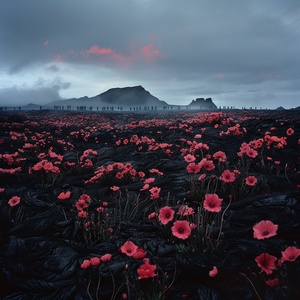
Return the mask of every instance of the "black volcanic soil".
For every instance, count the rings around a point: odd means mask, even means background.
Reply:
[[[136,271],[142,262],[121,254],[119,249],[128,239],[146,251],[151,263],[159,266],[159,277],[167,287],[161,299],[268,299],[300,299],[300,257],[294,262],[288,262],[271,276],[261,273],[255,261],[256,256],[265,252],[280,258],[282,251],[289,246],[300,247],[300,150],[300,120],[298,111],[231,111],[211,113],[178,111],[178,112],[98,113],[50,111],[0,112],[0,187],[6,190],[0,194],[0,299],[121,299],[126,292],[128,299],[136,299],[138,290],[158,289],[158,280],[151,288],[151,279],[138,280]],[[228,168],[232,170],[240,168],[238,152],[242,143],[265,137],[267,130],[272,136],[286,137],[287,144],[280,148],[270,147],[251,163],[250,174],[260,179],[254,194],[248,194],[242,199],[235,198],[224,215],[223,241],[214,252],[180,252],[175,243],[169,241],[159,223],[148,220],[147,216],[158,207],[168,204],[175,207],[180,202],[197,208],[203,194],[191,193],[191,175],[186,171],[187,163],[183,158],[181,150],[189,147],[188,140],[209,145],[204,155],[222,151],[227,154]],[[96,169],[116,162],[129,163],[138,172],[144,172],[146,178],[155,177],[155,186],[161,188],[160,199],[154,201],[149,198],[149,191],[140,191],[144,184],[142,180],[127,178],[117,179],[113,176],[107,176],[94,183],[86,183],[94,176]],[[107,201],[109,214],[101,222],[108,218],[115,236],[99,234],[99,220],[89,220],[95,228],[91,231],[77,215],[75,204],[82,194],[88,194],[92,199],[87,211],[94,212]],[[277,235],[269,239],[261,240],[254,239],[252,227],[261,220],[269,220],[278,225]],[[30,168],[40,161],[39,153],[44,153],[49,161],[56,162],[62,172],[57,176],[42,175],[38,172],[29,173]],[[84,259],[103,255],[107,253],[113,254],[110,262],[83,270],[80,265]],[[138,145],[130,141],[133,135],[156,140]],[[134,203],[137,198],[141,200],[138,209],[130,208],[135,214],[131,215],[125,203]],[[279,277],[280,285],[269,287],[264,280]],[[21,199],[18,205],[10,207],[7,200],[17,195]],[[71,198],[59,201],[58,194],[71,191]],[[212,279],[208,274],[215,265],[220,273]],[[81,156],[88,149],[96,151],[98,155],[90,154],[81,160]],[[223,210],[229,202],[229,195],[223,192]],[[119,186],[121,193],[111,191],[111,186]],[[123,215],[117,218],[118,212],[119,205],[123,207]],[[61,159],[49,156],[51,152],[61,155]],[[22,169],[11,174],[4,171],[18,168]],[[83,166],[86,159],[90,159],[93,165]],[[153,168],[161,171],[163,175],[152,173]],[[290,127],[295,132],[291,135],[286,134]],[[12,161],[7,161],[5,154],[11,155]],[[28,144],[36,145],[32,149]],[[280,161],[278,167],[274,161]],[[201,133],[201,138],[194,138]]]

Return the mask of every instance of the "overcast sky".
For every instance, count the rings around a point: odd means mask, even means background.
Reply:
[[[300,106],[300,4],[298,0],[145,0],[0,0],[0,102],[1,106],[25,105],[31,102],[42,105],[55,100],[86,96],[95,96],[111,88],[141,85],[153,95],[170,104],[186,104],[199,97],[211,97],[217,106],[221,106],[276,108],[280,106],[287,108]]]

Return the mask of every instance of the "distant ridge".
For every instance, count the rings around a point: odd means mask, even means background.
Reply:
[[[121,106],[125,108],[133,106],[154,106],[158,108],[161,108],[169,105],[165,102],[160,100],[152,95],[141,86],[137,86],[120,88],[112,88],[103,93],[93,97],[88,97],[74,98],[65,100],[61,100],[49,103],[47,106],[67,106],[71,105],[72,107],[81,106],[91,107],[95,108],[96,107],[117,106]]]

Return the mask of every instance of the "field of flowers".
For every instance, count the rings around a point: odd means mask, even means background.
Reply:
[[[300,299],[300,119],[297,111],[239,111],[209,112],[180,111],[171,113],[161,112],[114,113],[55,111],[0,112],[0,299],[112,299],[158,299]]]

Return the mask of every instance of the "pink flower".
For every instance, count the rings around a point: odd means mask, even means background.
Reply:
[[[58,196],[58,199],[63,200],[69,199],[71,195],[71,192],[69,191],[65,192],[61,192]]]
[[[101,262],[102,261],[103,262],[107,262],[111,260],[112,255],[108,253],[103,255],[100,257]]]
[[[263,253],[261,254],[255,258],[255,260],[257,264],[261,269],[263,271],[267,274],[272,274],[273,270],[276,268],[275,263],[277,259],[276,257],[271,255],[267,253]]]
[[[142,259],[146,256],[147,252],[142,249],[143,248],[138,248],[136,252],[133,256],[134,259]]]
[[[250,147],[248,147],[246,151],[246,154],[251,158],[255,158],[258,154],[258,152]]]
[[[132,241],[128,241],[124,243],[123,246],[120,247],[120,251],[128,256],[132,256],[137,252],[138,248],[137,244],[136,246]]]
[[[180,239],[186,239],[190,236],[191,232],[191,227],[190,229],[189,222],[185,220],[182,221],[178,220],[177,221],[176,220],[171,228],[172,234],[176,237]]]
[[[83,199],[79,199],[76,203],[75,205],[78,211],[81,211],[87,208],[88,206],[88,205]]]
[[[222,151],[218,151],[213,154],[213,158],[219,161],[220,162],[225,162],[226,158],[226,154]]]
[[[138,276],[139,274],[138,279],[142,279],[149,278],[157,276],[156,272],[155,274],[156,268],[156,267],[157,266],[146,263],[147,264],[142,264],[137,270]]]
[[[200,162],[199,164],[201,168],[205,169],[207,171],[211,171],[216,168],[215,167],[215,166],[212,160],[208,160],[205,158],[203,158]]]
[[[188,154],[184,156],[184,160],[189,163],[194,162],[196,159],[194,155]]]
[[[88,203],[90,203],[91,199],[91,197],[90,196],[86,194],[82,194],[79,199],[84,201]]]
[[[100,265],[100,261],[101,262],[99,257],[94,257],[90,259],[90,263],[92,266],[96,266]]]
[[[150,178],[146,178],[144,181],[144,184],[150,184],[154,182],[155,180],[156,179],[152,177],[148,177]]]
[[[87,216],[87,212],[85,211],[79,211],[78,213],[78,217],[82,218],[86,218]]]
[[[203,203],[203,207],[208,211],[213,212],[220,212],[221,210],[221,204],[223,200],[224,199],[218,198],[220,197],[216,194],[206,194],[205,197],[205,199]]]
[[[8,204],[12,207],[18,205],[20,202],[20,197],[16,196],[13,196],[8,202]]]
[[[293,246],[291,246],[285,249],[285,250],[281,252],[282,254],[281,262],[288,261],[295,261],[300,255],[300,249],[297,248]]]
[[[111,189],[111,190],[115,192],[120,190],[121,189],[117,186],[113,186],[109,188]]]
[[[257,182],[257,178],[254,176],[249,176],[247,177],[246,178],[246,184],[249,186],[255,186],[255,185]]]
[[[271,287],[277,286],[279,283],[279,279],[277,278],[272,279],[266,280],[266,284]]]
[[[264,220],[262,221],[261,221],[257,224],[253,226],[253,237],[259,239],[264,239],[277,235],[277,233],[278,225],[272,223],[272,222],[268,220]]]
[[[290,135],[294,134],[294,130],[292,128],[288,128],[286,132],[286,134],[290,136]]]
[[[199,182],[200,181],[206,178],[206,174],[201,174],[198,178]]]
[[[188,173],[192,173],[196,174],[200,172],[201,168],[201,166],[200,165],[195,163],[196,162],[191,162],[193,163],[189,163],[187,167],[187,169]]]
[[[80,266],[81,268],[86,269],[89,267],[90,267],[91,263],[90,264],[90,260],[84,260]]]
[[[0,188],[0,193],[3,193],[5,190],[5,188]]]
[[[175,212],[174,211],[171,207],[167,206],[165,206],[160,209],[158,218],[163,225],[167,225],[166,224],[173,220]]]
[[[155,187],[152,188],[148,191],[151,193],[151,197],[149,198],[153,199],[157,199],[161,196],[159,194],[161,190],[161,188]]]
[[[224,171],[221,175],[220,179],[223,181],[228,183],[236,181],[235,180],[235,173],[233,172],[228,171],[230,170],[224,170]]]
[[[214,277],[217,276],[218,272],[218,270],[216,266],[214,266],[212,270],[209,271],[209,275],[210,277]]]
[[[163,172],[162,172],[155,168],[152,168],[152,169],[148,171],[153,174],[155,173],[159,175],[163,175]]]
[[[105,209],[104,207],[99,207],[97,208],[96,209],[98,213],[103,213]]]
[[[192,215],[194,214],[194,209],[190,207],[187,205],[180,205],[179,210],[178,208],[178,213],[176,214],[183,216],[181,215],[185,216]]]
[[[151,219],[154,219],[156,216],[156,214],[157,213],[153,212],[149,214],[148,217],[149,221]]]
[[[144,184],[144,185],[140,190],[140,191],[144,191],[149,190],[150,187],[149,184]]]

